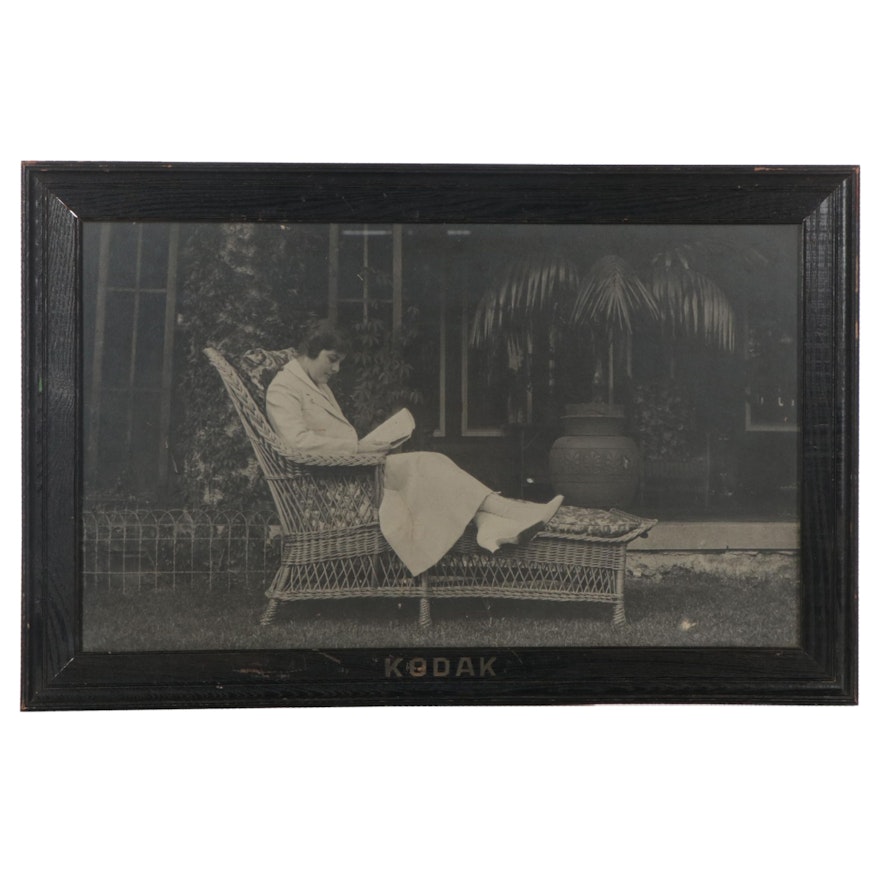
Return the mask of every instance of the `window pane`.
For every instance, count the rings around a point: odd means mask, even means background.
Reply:
[[[361,270],[363,265],[362,246],[362,239],[341,235],[339,242],[338,290],[340,300],[361,300],[363,296],[363,283],[361,275]]]
[[[393,239],[391,234],[369,235],[366,240],[367,246],[367,265],[366,270],[369,283],[369,293],[370,299],[379,299],[390,300],[392,295]],[[375,230],[384,232],[386,230]]]
[[[113,225],[111,237],[107,280],[110,286],[132,288],[136,285],[137,273],[137,259],[138,227],[132,224],[120,224]]]
[[[750,423],[752,427],[759,426],[770,428],[794,428],[798,422],[797,407],[798,393],[797,370],[797,332],[796,317],[792,308],[787,315],[780,309],[766,308],[761,314],[751,314],[748,338]]]
[[[141,293],[139,303],[138,334],[134,383],[137,388],[158,387],[161,383],[164,340],[165,295],[156,293]]]
[[[358,226],[342,227],[339,242],[339,300],[385,299],[390,300],[392,296],[393,244],[392,227],[388,225],[369,224]]]
[[[145,224],[141,227],[142,233],[141,273],[140,283],[141,287],[158,288],[164,288],[167,282],[169,231],[168,224]]]
[[[104,330],[104,348],[102,374],[102,380],[109,386],[118,388],[127,385],[130,366],[134,311],[134,297],[133,293],[112,291],[108,293],[106,305],[106,322]]]

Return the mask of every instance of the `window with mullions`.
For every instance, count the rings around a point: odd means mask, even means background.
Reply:
[[[747,315],[746,349],[748,385],[746,391],[746,430],[754,432],[767,431],[793,432],[798,430],[798,400],[799,394],[797,374],[798,350],[797,320],[795,306],[790,298],[777,297],[768,300],[761,311],[754,309]]]
[[[329,315],[331,319],[346,327],[371,319],[377,319],[394,328],[399,327],[402,313],[402,238],[400,224],[366,224],[352,225],[330,224],[330,241]]]
[[[168,441],[171,411],[171,379],[177,286],[178,226],[174,224],[101,223],[84,226],[84,284],[89,294],[84,297],[84,379],[85,490],[88,494],[109,491],[122,484],[152,495],[168,478]]]
[[[405,279],[408,305],[418,304],[423,340],[422,353],[432,352],[435,380],[427,395],[436,414],[433,424],[434,437],[460,437],[501,436],[509,419],[507,412],[507,363],[498,353],[470,344],[473,314],[491,275],[492,241],[488,235],[471,227],[428,225],[406,229]]]

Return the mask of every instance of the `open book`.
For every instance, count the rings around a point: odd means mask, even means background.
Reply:
[[[365,440],[376,441],[389,444],[393,447],[397,447],[410,438],[415,427],[414,418],[408,409],[404,408],[394,414],[363,438]]]

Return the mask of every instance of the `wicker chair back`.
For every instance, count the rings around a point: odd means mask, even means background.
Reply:
[[[257,403],[251,389],[255,387],[254,372],[237,368],[215,348],[207,348],[204,353],[213,366],[217,369],[254,451],[278,511],[283,534],[335,530],[377,525],[383,456],[362,454],[321,456],[303,454],[288,448],[273,430],[264,413],[265,388],[275,372],[268,368],[263,370],[258,384],[262,386],[261,403]],[[251,364],[261,360],[255,352],[250,352],[241,359]],[[278,355],[276,371],[287,361],[282,356],[293,350],[268,355]]]

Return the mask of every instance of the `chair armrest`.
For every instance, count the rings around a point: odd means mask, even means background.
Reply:
[[[383,491],[384,454],[317,455],[288,450],[290,454],[283,457],[279,453],[264,473],[274,496],[281,521],[283,535],[377,526]]]
[[[282,456],[290,463],[303,466],[332,467],[361,467],[382,465],[387,457],[385,453],[324,454],[321,455],[301,452],[293,449],[285,448]]]

